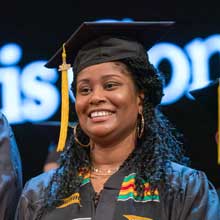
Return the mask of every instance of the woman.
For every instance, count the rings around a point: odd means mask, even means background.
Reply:
[[[30,180],[24,188],[17,211],[17,219],[94,219],[98,220],[129,219],[174,219],[219,219],[219,206],[216,192],[213,187],[208,181],[204,173],[189,168],[179,164],[185,164],[186,160],[181,151],[181,144],[175,131],[159,111],[157,107],[162,97],[162,80],[160,75],[150,63],[142,42],[139,37],[146,29],[148,33],[148,44],[145,48],[149,49],[149,36],[159,30],[167,28],[167,23],[109,23],[105,24],[90,22],[82,25],[66,43],[67,55],[74,59],[73,68],[75,74],[72,89],[76,99],[75,106],[77,114],[78,123],[67,143],[67,148],[61,157],[60,166],[56,171],[51,171]],[[52,67],[60,52],[46,65]],[[134,41],[131,37],[135,37]]]

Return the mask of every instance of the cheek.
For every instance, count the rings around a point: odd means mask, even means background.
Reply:
[[[128,92],[127,92],[123,94],[121,93],[116,95],[113,100],[112,103],[113,101],[115,105],[123,109],[125,109],[128,111],[126,112],[134,111],[138,111],[138,104],[137,97],[133,95],[128,91]]]
[[[75,102],[75,107],[77,114],[79,114],[80,106],[78,101],[76,97]]]
[[[77,99],[76,97],[75,103],[75,107],[77,115],[78,116],[80,116],[85,110],[84,111],[85,107],[85,101],[84,103],[83,99]]]

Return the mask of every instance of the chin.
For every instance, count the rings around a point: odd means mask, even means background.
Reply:
[[[100,131],[97,131],[89,132],[92,137],[104,137],[110,134],[112,132],[102,131],[104,130]]]
[[[88,132],[89,136],[94,137],[98,137],[98,138],[107,136],[112,133],[115,129],[112,128],[108,128],[100,126],[100,127],[89,129]]]

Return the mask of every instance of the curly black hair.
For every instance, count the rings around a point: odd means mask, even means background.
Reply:
[[[183,164],[187,164],[187,158],[184,156],[182,148],[181,136],[160,111],[158,106],[161,101],[163,94],[163,79],[157,70],[146,60],[134,57],[136,58],[127,58],[118,61],[125,64],[127,71],[131,73],[137,89],[140,91],[144,92],[143,109],[143,116],[145,121],[144,128],[144,132],[141,138],[137,140],[136,147],[123,164],[122,167],[126,166],[128,169],[132,169],[136,174],[135,182],[137,192],[141,196],[143,196],[144,189],[143,180],[149,182],[152,192],[157,188],[163,189],[164,193],[172,189],[168,179],[168,170],[171,170],[171,161]],[[83,148],[75,142],[73,135],[71,135],[66,145],[66,149],[62,154],[60,160],[60,166],[54,174],[48,186],[45,190],[44,201],[43,205],[38,214],[36,219],[40,219],[43,214],[60,205],[63,203],[63,199],[69,196],[75,192],[78,192],[83,176],[79,176],[79,172],[86,173],[91,167],[90,152],[89,148]],[[82,143],[88,143],[88,138],[79,127],[77,131],[78,137]],[[76,93],[76,79],[72,84],[72,90],[75,95]]]

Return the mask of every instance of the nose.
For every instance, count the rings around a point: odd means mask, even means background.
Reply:
[[[93,89],[90,99],[90,104],[97,105],[98,105],[105,102],[106,100],[103,89],[99,87],[94,89]]]

